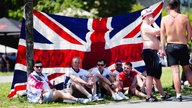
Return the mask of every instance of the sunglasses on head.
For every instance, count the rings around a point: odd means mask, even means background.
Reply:
[[[37,68],[42,68],[42,66],[34,66]]]
[[[104,64],[97,64],[97,66],[104,66]]]

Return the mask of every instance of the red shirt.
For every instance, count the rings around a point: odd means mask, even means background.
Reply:
[[[123,72],[122,71],[119,75],[119,80],[123,82],[123,86],[126,87],[130,87],[134,79],[134,78],[138,73],[134,71],[131,71],[129,75],[127,75]]]

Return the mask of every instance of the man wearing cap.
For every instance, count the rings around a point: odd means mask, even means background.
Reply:
[[[115,69],[116,70],[112,70],[112,74],[109,75],[111,75],[110,80],[110,81],[114,82],[118,80],[118,77],[119,73],[123,71],[123,67],[121,66],[123,66],[121,60],[116,60],[115,63],[115,67],[114,65]]]
[[[181,90],[180,70],[179,65],[181,65],[183,70],[185,73],[188,81],[192,84],[192,73],[189,67],[189,54],[187,45],[189,41],[190,41],[192,36],[192,32],[190,23],[189,19],[187,15],[180,14],[178,10],[179,10],[180,6],[180,1],[178,0],[169,0],[168,3],[168,8],[169,13],[168,15],[163,17],[161,23],[161,43],[162,49],[161,56],[167,56],[168,66],[171,66],[171,70],[172,70],[174,86],[176,91],[176,96],[175,100],[178,101],[182,101]],[[166,48],[165,47],[165,43],[167,42]]]
[[[160,29],[156,23],[154,22],[153,15],[153,11],[150,9],[144,9],[141,13],[142,21],[143,19],[142,24],[140,30],[141,28],[141,33],[143,44],[143,46],[142,57],[145,63],[146,67],[147,74],[146,81],[146,87],[147,91],[146,102],[151,102],[158,101],[157,98],[152,95],[152,91],[153,79],[155,82],[156,86],[158,90],[161,95],[161,99],[164,100],[165,100],[171,97],[170,96],[164,93],[160,79],[162,72],[161,65],[159,61],[160,61],[158,54],[157,54],[159,50],[159,45],[160,43],[157,37],[158,36],[160,35]]]

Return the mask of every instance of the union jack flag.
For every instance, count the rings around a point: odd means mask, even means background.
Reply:
[[[34,39],[34,60],[41,60],[43,64],[43,72],[46,72],[50,81],[52,82],[54,81],[57,89],[62,89],[63,85],[64,78],[64,74],[68,71],[71,66],[71,59],[75,56],[79,56],[82,60],[82,68],[89,69],[95,66],[98,59],[101,58],[105,58],[107,62],[107,66],[109,69],[113,69],[114,64],[117,59],[121,60],[123,62],[132,62],[133,66],[136,70],[141,72],[144,71],[144,63],[141,56],[142,46],[142,41],[140,32],[140,28],[142,19],[140,14],[142,10],[127,14],[123,15],[105,18],[88,19],[84,18],[76,18],[56,15],[50,14],[45,13],[34,10],[33,13]],[[18,48],[17,58],[14,72],[14,76],[10,93],[7,97],[14,97],[18,94],[25,94],[27,77],[26,58],[26,42],[25,23],[25,19],[23,19],[20,38]],[[158,25],[160,25],[161,15],[163,5],[163,1],[157,3],[150,6],[149,8],[153,10],[154,17]]]

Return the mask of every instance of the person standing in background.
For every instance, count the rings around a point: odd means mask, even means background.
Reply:
[[[168,3],[168,8],[169,14],[163,17],[161,23],[161,47],[162,49],[161,56],[167,56],[168,66],[171,66],[172,73],[173,79],[174,87],[176,91],[176,99],[175,97],[174,101],[182,101],[181,91],[181,87],[180,70],[179,65],[181,65],[184,72],[190,84],[192,84],[192,73],[189,67],[189,58],[190,58],[187,45],[190,40],[191,40],[192,32],[190,22],[188,16],[180,13],[178,11],[180,7],[180,1],[178,0],[169,0]],[[167,44],[165,48],[165,46],[166,42]]]
[[[153,11],[150,9],[144,9],[143,11],[142,9],[141,16],[143,21],[141,27],[141,34],[143,42],[143,46],[142,57],[144,61],[145,62],[147,75],[146,80],[146,90],[147,94],[146,98],[146,102],[153,102],[158,101],[156,97],[152,95],[152,92],[153,80],[155,81],[156,87],[161,95],[161,99],[164,100],[166,100],[171,97],[163,91],[162,85],[160,80],[162,72],[162,69],[158,53],[160,48],[160,43],[157,37],[158,36],[160,35],[160,29],[156,23],[154,22],[153,15]]]

